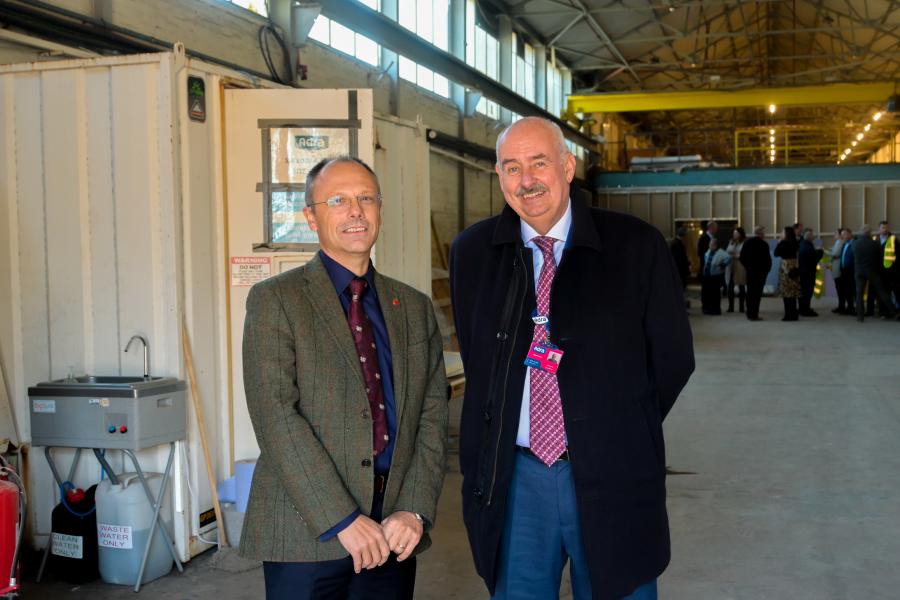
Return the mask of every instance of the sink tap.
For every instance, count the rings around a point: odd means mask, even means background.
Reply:
[[[143,376],[145,380],[150,380],[150,368],[149,345],[145,337],[138,335],[134,335],[129,340],[124,351],[127,353],[133,342],[136,340],[140,341],[143,345],[143,354],[144,372]]]

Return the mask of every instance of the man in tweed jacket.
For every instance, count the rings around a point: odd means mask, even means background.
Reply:
[[[240,546],[241,556],[263,561],[268,599],[361,598],[412,599],[415,574],[415,555],[431,545],[427,532],[434,520],[445,467],[448,409],[441,336],[428,296],[376,272],[368,259],[381,225],[381,200],[377,179],[369,167],[355,158],[343,157],[320,162],[308,173],[305,216],[318,234],[322,250],[309,263],[255,285],[248,296],[243,345],[244,385],[251,419],[261,451],[254,475]]]

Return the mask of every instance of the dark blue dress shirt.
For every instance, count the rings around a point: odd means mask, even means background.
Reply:
[[[393,381],[392,357],[388,335],[375,284],[375,270],[370,261],[368,270],[363,277],[368,283],[368,291],[363,297],[363,308],[372,326],[375,339],[377,357],[382,384],[388,428],[389,442],[384,451],[374,459],[375,474],[386,474],[390,468],[397,425]],[[318,254],[334,286],[346,317],[349,309],[350,299],[347,292],[349,283],[357,276],[320,250]],[[357,510],[319,537],[322,542],[335,536],[352,522],[361,512]]]

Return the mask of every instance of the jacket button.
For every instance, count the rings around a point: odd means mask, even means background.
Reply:
[[[508,338],[508,334],[503,331],[499,331],[496,336],[498,340],[503,341],[504,341]]]
[[[364,409],[364,410],[361,411],[361,417],[365,419],[368,419],[369,417],[369,411]]]
[[[370,459],[366,458],[367,459],[363,459],[361,463],[361,466],[366,467],[370,467],[372,463],[372,462]]]
[[[473,496],[480,499],[481,497],[482,499],[483,494],[482,490],[480,488],[476,488],[473,492]]]
[[[491,414],[487,411],[486,410],[483,414],[484,421],[486,422],[490,422],[491,420]]]

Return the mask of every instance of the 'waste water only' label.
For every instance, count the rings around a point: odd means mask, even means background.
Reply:
[[[98,546],[102,547],[120,549],[132,549],[133,545],[132,526],[105,524],[97,523],[98,537]]]
[[[51,552],[55,555],[68,558],[79,559],[83,559],[83,537],[52,532]]]

